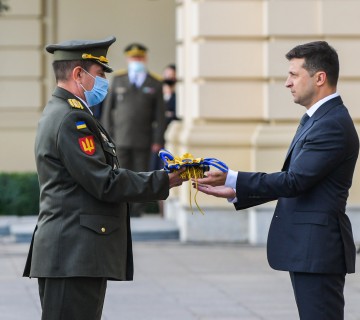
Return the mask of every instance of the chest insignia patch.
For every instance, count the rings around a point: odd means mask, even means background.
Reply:
[[[95,145],[93,136],[87,136],[78,139],[80,147],[83,152],[88,155],[93,155],[95,152]]]
[[[71,107],[78,109],[84,109],[83,104],[82,106],[81,102],[75,99],[69,99],[67,100]]]

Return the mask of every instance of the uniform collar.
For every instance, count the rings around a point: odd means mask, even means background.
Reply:
[[[93,113],[89,106],[88,105],[86,101],[85,101],[81,98],[75,95],[87,108],[91,114],[92,116],[93,114]]]

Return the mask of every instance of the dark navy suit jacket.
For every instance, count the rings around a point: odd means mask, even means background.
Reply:
[[[281,172],[267,174],[258,172],[238,172],[236,192],[238,201],[235,205],[237,210],[243,209],[264,203],[273,200],[278,200],[269,231],[267,246],[268,260],[271,267],[278,270],[298,272],[327,273],[353,273],[355,269],[355,261],[356,251],[352,233],[351,224],[345,211],[349,188],[351,187],[353,174],[359,151],[359,139],[352,120],[340,97],[335,97],[322,105],[295,136],[287,155]]]

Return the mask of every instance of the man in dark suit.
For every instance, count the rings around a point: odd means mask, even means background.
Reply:
[[[355,259],[356,253],[350,221],[345,212],[348,195],[359,150],[359,140],[352,120],[340,96],[336,91],[339,72],[339,64],[337,52],[324,41],[319,41],[297,46],[285,55],[289,61],[289,73],[285,86],[290,89],[296,103],[304,106],[307,110],[290,146],[281,172],[274,173],[250,172],[235,172],[230,170],[228,174],[219,172],[209,172],[206,178],[199,179],[199,190],[207,194],[233,199],[237,211],[274,200],[278,200],[269,231],[267,246],[268,260],[271,267],[277,270],[289,271],[299,313],[301,320],[340,320],[344,318],[344,297],[343,293],[346,273],[353,273],[355,269]]]
[[[122,167],[139,172],[149,170],[151,154],[156,153],[164,146],[165,116],[165,109],[162,88],[162,83],[158,77],[147,70],[147,49],[144,45],[136,43],[132,43],[125,48],[124,53],[126,57],[129,69],[116,72],[113,78],[109,93],[103,104],[103,110],[101,118],[101,122],[114,139],[117,149],[119,161]],[[144,205],[140,203],[134,203],[131,207],[131,216],[141,216],[144,210]]]
[[[168,198],[169,188],[181,184],[181,179],[175,174],[169,174],[164,171],[155,171],[151,173],[138,173],[120,168],[113,140],[92,114],[90,107],[100,103],[106,95],[108,84],[104,73],[112,71],[106,57],[108,47],[116,40],[113,36],[100,41],[78,40],[47,46],[46,50],[55,56],[53,65],[57,86],[51,98],[45,107],[39,123],[35,145],[35,155],[40,187],[40,211],[29,252],[23,276],[38,278],[43,320],[100,320],[108,280],[128,281],[133,279],[133,262],[130,223],[128,208],[128,201],[148,201]]]

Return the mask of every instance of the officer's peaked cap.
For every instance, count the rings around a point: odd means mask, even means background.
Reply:
[[[88,60],[93,61],[99,64],[103,67],[106,72],[113,72],[112,68],[108,64],[108,60],[106,57],[109,46],[117,40],[113,35],[102,40],[71,40],[63,42],[56,44],[46,45],[46,51],[54,55],[54,61],[79,60]]]
[[[141,57],[145,56],[148,50],[145,46],[139,43],[132,43],[125,47],[124,52],[126,56],[131,57],[137,56]]]

